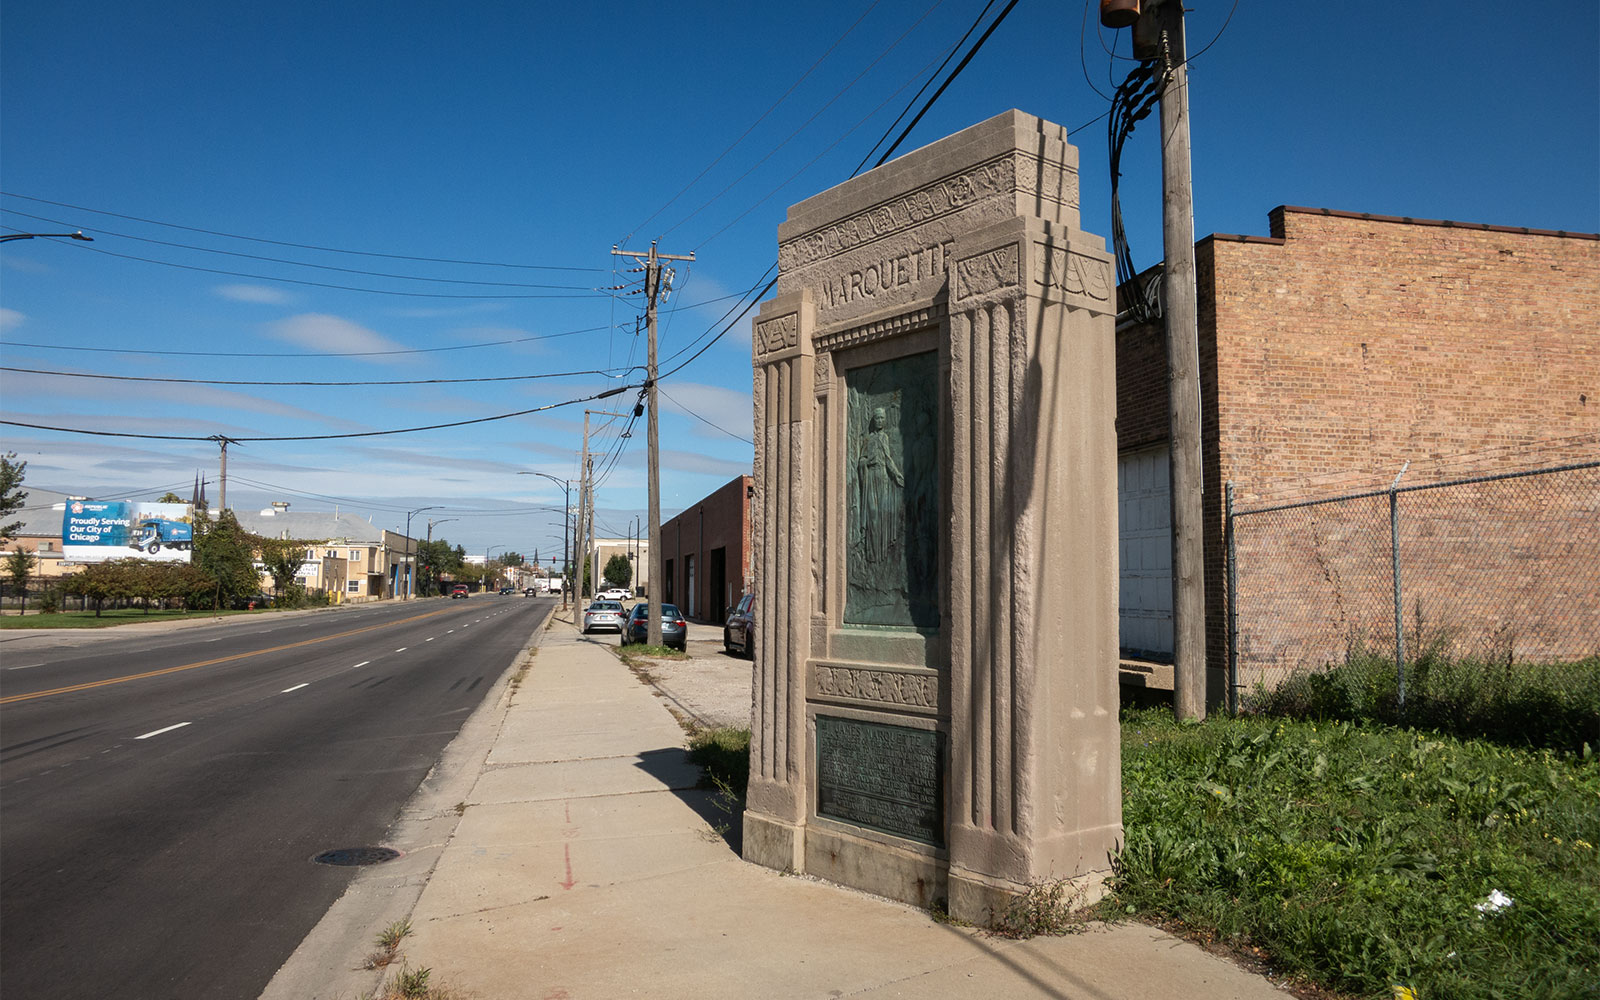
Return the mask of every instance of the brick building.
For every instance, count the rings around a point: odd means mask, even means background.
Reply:
[[[1213,235],[1197,243],[1206,577],[1208,697],[1215,704],[1225,695],[1224,489],[1231,480],[1239,507],[1388,487],[1403,467],[1411,484],[1600,458],[1600,236],[1282,207],[1271,210],[1269,237]],[[1117,331],[1119,486],[1124,656],[1157,662],[1171,655],[1170,516],[1167,476],[1167,398],[1164,336],[1158,323],[1121,323]],[[1285,556],[1316,559],[1315,543]]]
[[[751,476],[741,475],[662,525],[661,535],[664,577],[662,601],[677,604],[686,617],[703,622],[722,623],[728,611],[754,584],[751,556],[751,499],[755,483]]]

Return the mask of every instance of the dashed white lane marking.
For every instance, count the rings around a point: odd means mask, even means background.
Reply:
[[[160,735],[191,725],[188,721],[170,726],[138,736],[136,739],[143,740]]]
[[[425,639],[425,642],[429,642],[434,641],[434,637],[429,637]]]
[[[6,668],[8,671],[13,670],[29,669],[35,667],[42,666],[42,663],[37,663],[33,664],[29,664],[12,666]]]
[[[393,652],[400,653],[406,651],[407,647],[400,647]]]
[[[351,669],[359,668],[369,664],[372,661],[363,661],[360,663],[354,665]]]
[[[280,693],[289,693],[309,686],[309,681],[284,690]]]
[[[447,631],[446,635],[447,634],[451,634],[456,630],[452,629]]]

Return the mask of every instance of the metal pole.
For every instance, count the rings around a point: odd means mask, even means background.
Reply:
[[[1236,715],[1238,711],[1237,591],[1235,528],[1235,495],[1233,481],[1226,482],[1226,518],[1225,523],[1227,570],[1228,648],[1228,705],[1230,714]]]
[[[1400,560],[1398,546],[1398,491],[1392,487],[1389,494],[1391,538],[1391,559],[1394,611],[1395,640],[1396,644],[1395,658],[1397,673],[1397,697],[1399,708],[1404,709],[1406,690],[1405,665],[1405,645],[1403,631],[1403,601]]]
[[[407,584],[403,596],[403,600],[409,600],[410,596],[410,581],[411,547],[411,538],[409,531],[412,515],[415,512],[408,512],[406,522],[406,550]]]

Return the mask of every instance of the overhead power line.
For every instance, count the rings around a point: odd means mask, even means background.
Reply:
[[[634,385],[619,387],[583,397],[523,410],[485,417],[420,426],[376,431],[315,435],[265,436],[231,436],[230,440],[237,442],[307,441],[364,438],[413,433],[493,422],[542,412],[570,405],[610,397],[641,386]],[[216,436],[164,435],[61,427],[0,419],[0,424],[34,429],[101,437],[114,437],[153,440],[214,441]]]
[[[95,228],[96,236],[112,236],[160,246],[272,263],[364,276],[436,283],[497,287],[551,289],[575,291],[597,291],[593,286],[561,285],[509,282],[483,281],[468,279],[429,277],[342,267],[226,250],[139,236]],[[6,213],[53,224],[72,225],[63,221],[5,208]]]
[[[577,330],[490,342],[427,348],[415,348],[359,352],[241,352],[233,351],[213,352],[94,347],[64,344],[0,341],[0,346],[153,356],[255,358],[315,358],[322,359],[388,356],[445,352],[502,346],[562,338],[610,329],[605,325]]]
[[[509,293],[477,294],[434,292],[415,292],[352,286],[213,268],[156,259],[75,244],[93,253],[191,271],[264,281],[399,297],[459,299],[529,299],[602,297],[608,294],[596,288],[583,293]]]
[[[598,375],[615,378],[624,376],[638,367],[601,370],[590,370],[508,376],[396,380],[312,381],[233,380],[119,375],[95,373],[71,372],[0,366],[0,371],[49,376],[135,382],[247,386],[315,387],[353,387],[508,382],[591,375]]]
[[[516,269],[565,271],[595,273],[607,273],[607,268],[512,263],[418,256],[347,249],[253,237],[166,222],[35,197],[13,192],[0,191],[0,195],[80,211],[191,232],[271,245],[323,252],[418,262],[511,268]]]

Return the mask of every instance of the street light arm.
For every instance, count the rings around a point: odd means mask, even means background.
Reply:
[[[88,242],[92,242],[93,238],[85,235],[80,231],[70,233],[17,233],[0,235],[0,242],[16,240],[39,238],[60,238],[71,239]]]

